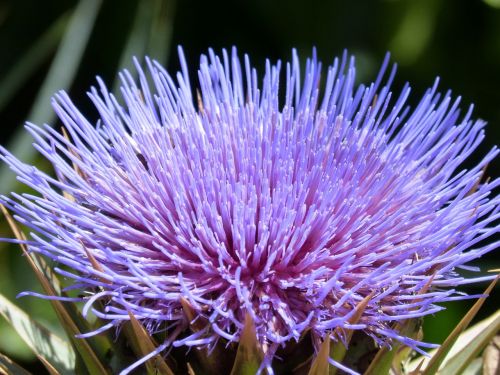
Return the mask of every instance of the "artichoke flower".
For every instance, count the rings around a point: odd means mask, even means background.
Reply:
[[[265,373],[269,374],[310,373],[384,373],[374,367],[390,354],[393,361],[403,346],[423,355],[436,345],[423,342],[419,332],[422,317],[440,311],[442,302],[474,298],[456,290],[468,283],[490,280],[495,276],[463,277],[457,270],[498,247],[498,243],[483,241],[499,231],[500,197],[494,193],[500,181],[482,179],[486,166],[499,154],[495,147],[474,167],[466,171],[461,165],[483,140],[485,122],[473,119],[471,107],[461,115],[458,100],[438,92],[438,81],[426,91],[414,109],[408,108],[409,84],[396,94],[390,88],[395,72],[386,58],[374,83],[356,85],[354,59],[345,54],[324,71],[314,52],[302,74],[297,53],[287,65],[267,61],[262,81],[247,56],[241,61],[235,49],[218,56],[212,50],[200,59],[197,84],[192,85],[184,55],[180,49],[181,72],[172,77],[158,62],[146,59],[144,68],[136,61],[138,81],[127,71],[121,72],[121,99],[110,93],[102,79],[88,94],[99,115],[95,123],[82,114],[64,91],[55,94],[52,104],[65,129],[61,132],[49,126],[25,125],[34,138],[34,147],[53,165],[53,176],[21,161],[1,147],[0,157],[17,175],[19,180],[37,192],[2,196],[0,201],[31,233],[14,241],[23,245],[46,288],[46,294],[22,293],[52,300],[67,330],[76,363],[84,363],[89,373],[130,373],[146,362],[152,373]],[[54,287],[57,277],[44,267],[44,258],[55,262],[54,272],[68,280],[61,291]],[[84,317],[96,316],[96,324],[86,323]],[[352,348],[361,346],[364,360]],[[81,314],[73,307],[82,301]],[[77,330],[68,327],[77,320]],[[86,373],[75,365],[74,372]]]

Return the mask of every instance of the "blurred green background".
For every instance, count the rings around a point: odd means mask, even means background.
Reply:
[[[477,1],[443,0],[362,0],[331,1],[265,0],[243,1],[155,0],[88,0],[74,1],[2,0],[0,7],[0,142],[23,159],[45,167],[31,148],[31,141],[22,127],[25,120],[57,125],[49,103],[50,97],[56,90],[65,89],[86,115],[93,119],[97,116],[85,94],[95,82],[95,75],[101,76],[108,85],[116,90],[116,74],[119,69],[131,67],[131,57],[148,55],[162,61],[172,73],[179,68],[176,58],[176,45],[183,45],[194,80],[200,54],[212,47],[218,50],[236,45],[241,53],[249,53],[254,65],[262,69],[266,58],[287,60],[295,46],[304,60],[315,45],[321,60],[327,65],[345,49],[356,56],[359,82],[367,82],[374,78],[386,51],[390,51],[399,68],[394,87],[396,91],[408,80],[413,88],[412,104],[440,75],[442,92],[451,88],[456,95],[463,95],[463,109],[472,102],[476,104],[475,115],[488,121],[487,139],[471,159],[471,165],[500,140],[500,0]],[[17,248],[0,243],[0,292],[11,299],[24,290],[39,290],[36,281]],[[427,341],[438,342],[448,334],[471,303],[450,303],[447,310],[427,319],[425,337]],[[11,355],[24,364],[33,360],[32,354],[6,325],[0,320],[0,351]],[[48,302],[26,297],[15,302],[47,325],[56,325]],[[0,192],[20,191],[12,173],[0,165]],[[477,262],[483,269],[500,268],[498,256],[491,254]],[[482,310],[482,317],[498,308],[498,289]],[[500,160],[489,165],[488,176],[500,177]],[[0,224],[0,236],[11,236],[3,220]],[[466,290],[471,293],[481,292],[485,285],[477,285]]]

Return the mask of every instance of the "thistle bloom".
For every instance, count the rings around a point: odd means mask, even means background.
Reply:
[[[460,166],[484,139],[484,121],[471,120],[472,106],[462,117],[459,113],[459,100],[437,93],[437,83],[425,93],[413,111],[405,104],[411,89],[406,85],[396,97],[389,91],[395,70],[386,75],[387,58],[374,84],[355,86],[354,59],[336,59],[321,81],[321,65],[314,56],[307,63],[302,80],[297,55],[281,74],[281,65],[267,62],[262,84],[246,56],[242,65],[234,49],[231,54],[201,56],[199,72],[199,96],[193,95],[184,58],[180,51],[181,71],[174,80],[157,62],[146,59],[147,74],[137,62],[138,82],[126,71],[121,73],[123,103],[109,93],[102,81],[88,93],[100,116],[96,125],[89,122],[63,91],[56,94],[52,105],[66,129],[67,137],[48,126],[26,125],[35,140],[34,147],[53,165],[56,178],[22,162],[2,148],[1,157],[24,182],[39,194],[14,194],[0,198],[16,215],[18,221],[34,229],[26,243],[30,249],[63,265],[55,271],[75,281],[71,287],[83,291],[84,315],[91,311],[109,323],[87,336],[121,325],[133,313],[151,333],[168,328],[167,338],[155,353],[176,346],[213,348],[218,342],[238,342],[247,313],[254,319],[257,338],[265,353],[264,367],[271,373],[276,350],[309,331],[316,347],[327,336],[340,341],[345,329],[361,330],[383,346],[397,340],[415,349],[427,345],[403,336],[393,329],[395,322],[424,316],[442,309],[436,303],[464,298],[454,287],[487,278],[464,279],[455,270],[495,248],[499,243],[485,244],[484,239],[499,231],[500,199],[492,193],[500,180],[481,182],[484,167],[499,153],[495,147],[473,169],[465,170]],[[180,301],[187,301],[206,324],[194,333],[187,333],[188,322]],[[372,296],[358,323],[350,323],[355,307],[368,295]],[[98,299],[105,303],[102,310],[93,307]]]

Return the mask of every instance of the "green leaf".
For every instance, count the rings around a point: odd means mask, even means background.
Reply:
[[[257,340],[255,326],[252,318],[248,312],[245,317],[245,323],[240,338],[235,360],[231,371],[231,375],[255,375],[261,364],[264,356],[259,344]]]
[[[48,73],[38,93],[27,120],[38,123],[51,123],[55,118],[55,114],[50,104],[50,99],[55,92],[62,89],[69,89],[75,76],[95,22],[102,0],[80,0],[71,17],[68,27],[64,32],[64,36],[53,60]],[[25,162],[32,163],[36,158],[36,151],[32,146],[32,136],[21,127],[13,136],[13,140],[7,148],[15,155]],[[10,192],[15,184],[15,180],[6,163],[0,167],[0,180],[2,184],[1,193]]]
[[[462,373],[468,366],[489,343],[500,329],[500,309],[497,312],[466,330],[460,335],[446,356],[439,370],[439,375],[452,375]],[[428,365],[429,359],[421,357],[410,363],[409,368],[413,370],[418,361],[424,360],[424,368]],[[437,349],[429,353],[432,357],[437,353]]]
[[[459,323],[447,338],[441,346],[435,353],[423,371],[423,375],[431,375],[436,374],[438,370],[453,346],[457,341],[460,335],[467,327],[477,313],[484,302],[486,297],[478,299],[478,300]],[[494,287],[500,276],[499,274],[491,283],[483,294],[488,295]]]
[[[457,340],[455,344],[448,354],[447,358],[451,356],[443,362],[444,366],[441,367],[440,372],[441,375],[452,375],[461,373],[479,354],[500,329],[500,309],[497,313],[477,324],[462,334]]]
[[[482,370],[482,360],[481,358],[477,358],[471,362],[466,368],[463,372],[460,372],[460,375],[486,375]],[[499,373],[493,373],[495,374],[490,374],[492,375],[496,375]]]
[[[408,375],[419,375],[421,372],[421,368],[422,370],[425,360],[425,358],[420,358],[419,361],[414,370],[408,372]]]
[[[26,313],[6,299],[4,296],[0,295],[0,313],[16,331],[37,356],[46,366],[51,373],[54,373],[53,369],[58,371],[55,373],[70,374],[74,373],[75,359],[75,355],[70,344],[54,334],[29,317]]]
[[[323,342],[317,355],[313,362],[309,371],[307,375],[328,375],[330,366],[328,361],[329,357],[330,349],[330,338],[328,335]]]
[[[6,356],[0,353],[0,373],[4,373],[8,375],[31,375],[31,373],[23,368],[19,365]]]
[[[484,375],[495,375],[500,373],[500,334],[497,334],[489,344],[486,348],[483,353],[483,371]]]

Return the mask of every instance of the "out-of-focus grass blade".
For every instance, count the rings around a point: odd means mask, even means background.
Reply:
[[[374,292],[364,298],[356,307],[355,311],[353,315],[349,320],[349,324],[357,324],[359,321],[369,302],[373,298]],[[343,343],[339,339],[339,341],[331,346],[330,355],[333,360],[340,363],[344,358],[347,350]],[[353,330],[347,328],[345,336],[345,342],[348,346],[353,334]],[[335,375],[338,369],[331,365],[329,372],[330,375]]]
[[[440,369],[440,375],[452,375],[462,373],[487,345],[490,341],[500,329],[500,309],[497,313],[468,330],[461,335],[460,335],[448,356],[452,355],[451,358],[445,360],[445,364]],[[452,351],[457,353],[453,356]]]
[[[145,55],[157,60],[164,65],[167,61],[170,44],[175,6],[175,0],[145,0],[139,2],[134,22],[119,61],[119,69],[129,69],[131,74],[135,76],[135,71],[133,68],[133,56],[140,58]],[[120,82],[117,78],[112,89],[114,93],[119,93]]]
[[[251,375],[256,374],[262,362],[264,356],[257,341],[255,325],[251,316],[247,313],[243,330],[240,339],[233,367],[231,371],[231,375]]]
[[[57,91],[61,89],[69,89],[76,73],[89,38],[102,0],[80,0],[71,17],[69,24],[45,79],[38,93],[27,120],[40,124],[53,122],[55,115],[50,104],[50,98]],[[28,164],[34,160],[36,152],[32,145],[32,137],[21,128],[14,136],[8,148],[15,155]],[[16,181],[4,163],[0,168],[1,193],[6,193],[11,191]]]
[[[4,373],[8,375],[31,375],[31,373],[23,368],[19,365],[6,356],[0,353],[0,373]]]
[[[483,297],[478,300],[459,323],[432,357],[428,364],[423,371],[423,375],[431,375],[436,374],[439,368],[455,343],[458,339],[460,334],[465,330],[470,322],[477,313],[484,302],[486,297]],[[500,276],[499,274],[491,283],[483,294],[488,295],[493,289]]]
[[[485,3],[494,8],[500,8],[500,0],[483,0]]]
[[[83,332],[90,331],[90,327],[80,314],[75,305],[70,303],[64,305],[61,301],[51,300],[52,305],[57,314],[58,318],[85,365],[92,374],[104,374],[108,373],[105,366],[101,360],[109,349],[110,345],[104,337],[95,338],[92,345],[85,339],[80,339],[75,337]],[[25,246],[21,244],[20,246],[30,266],[33,270],[42,287],[47,295],[52,296],[65,296],[61,291],[60,284],[56,276],[42,259],[34,254],[29,254]],[[15,222],[3,205],[0,205],[0,210],[2,211],[14,234],[17,239],[24,241],[26,238],[17,226]]]
[[[43,33],[39,39],[35,41],[19,60],[16,63],[2,78],[0,82],[0,111],[2,111],[7,103],[23,84],[29,80],[35,70],[53,53],[62,37],[65,28],[68,22],[69,14],[66,13],[61,16]]]
[[[317,355],[314,359],[310,369],[307,375],[329,375],[329,363],[328,358],[329,360],[330,346],[330,338],[328,335],[323,342]]]
[[[157,347],[150,336],[141,324],[132,313],[129,312],[130,322],[133,332],[131,345],[138,356],[138,358],[145,356],[154,351]],[[174,375],[173,371],[170,368],[165,361],[160,355],[156,355],[145,363],[149,374],[157,374]]]
[[[69,88],[77,72],[82,57],[94,25],[102,0],[80,0],[74,11],[67,29],[52,63],[46,78],[38,94],[28,119],[36,123],[50,122],[56,117],[50,105],[50,98],[57,90]]]
[[[151,57],[163,64],[167,63],[169,55],[171,38],[173,27],[173,20],[175,12],[176,0],[154,0],[154,17],[153,22],[151,25],[150,36],[148,46],[146,53]]]
[[[133,57],[136,56],[140,58],[145,54],[147,47],[149,35],[148,32],[153,20],[153,9],[151,5],[151,0],[138,1],[136,15],[125,45],[122,51],[119,62],[119,69],[130,69],[131,74],[135,74],[133,67]],[[119,93],[120,80],[116,78],[113,88],[113,93]]]
[[[394,32],[392,40],[389,46],[389,50],[393,51],[396,58],[401,64],[410,64],[417,60],[419,56],[423,53],[430,41],[437,23],[437,18],[443,2],[438,0],[423,0],[409,3],[404,15],[401,18],[401,22],[398,29]]]
[[[70,344],[54,334],[30,318],[27,314],[0,294],[0,313],[16,331],[19,335],[34,352],[40,360],[44,363],[51,374],[70,374],[74,373],[75,359],[75,354]]]

